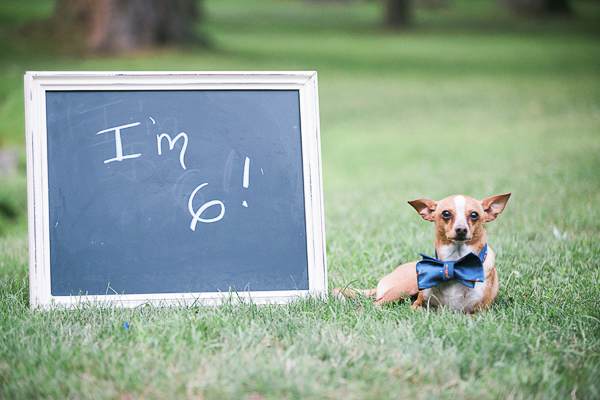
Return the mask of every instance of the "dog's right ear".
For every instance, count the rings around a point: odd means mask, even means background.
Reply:
[[[425,199],[417,199],[419,200],[407,201],[422,217],[425,220],[433,222],[434,221],[433,216],[433,212],[435,211],[437,203],[436,201]]]

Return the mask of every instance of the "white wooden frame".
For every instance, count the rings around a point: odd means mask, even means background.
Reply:
[[[124,307],[133,307],[148,303],[162,305],[199,303],[208,304],[218,304],[224,300],[249,301],[256,303],[284,303],[299,296],[323,294],[327,288],[327,278],[324,222],[317,73],[312,72],[27,72],[24,77],[27,154],[30,299],[32,308],[42,307],[47,308],[55,305],[74,306],[82,302],[107,302]],[[309,290],[259,291],[228,293],[185,293],[85,296],[51,296],[48,181],[46,91],[104,91],[108,90],[129,91],[144,90],[298,90],[300,102],[301,138],[304,184],[308,264],[308,276]]]

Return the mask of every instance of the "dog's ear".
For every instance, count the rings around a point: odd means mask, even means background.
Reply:
[[[481,205],[482,203],[483,208],[487,215],[487,219],[486,222],[492,221],[504,210],[505,206],[511,195],[511,193],[504,194],[495,196],[482,200]]]
[[[428,221],[434,221],[433,217],[433,213],[436,208],[437,202],[432,200],[422,199],[410,201],[407,202],[422,216],[422,218]]]

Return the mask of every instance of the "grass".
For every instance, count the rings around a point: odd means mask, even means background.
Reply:
[[[493,2],[453,1],[450,10],[417,10],[414,28],[400,34],[379,28],[380,4],[373,2],[316,6],[294,1],[205,1],[207,19],[201,29],[210,37],[213,49],[166,48],[122,56],[81,56],[67,46],[15,29],[24,21],[45,17],[53,10],[48,0],[20,2],[6,0],[0,10],[0,144],[23,148],[22,74],[27,70],[318,70],[319,78],[327,240],[330,286],[370,287],[398,264],[432,251],[433,229],[406,204],[407,200],[463,193],[481,198],[510,191],[514,193],[503,214],[489,226],[489,244],[496,251],[501,293],[493,309],[470,318],[451,312],[411,312],[408,301],[378,310],[367,300],[307,299],[284,306],[225,305],[213,308],[196,307],[122,309],[83,306],[73,311],[31,311],[28,306],[27,243],[23,170],[16,178],[0,180],[0,204],[15,214],[3,222],[0,240],[0,397],[13,398],[424,398],[598,399],[600,395],[600,49],[599,5],[592,1],[574,1],[575,19],[530,21],[509,16]]]

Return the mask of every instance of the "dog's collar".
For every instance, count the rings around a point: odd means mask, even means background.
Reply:
[[[483,282],[484,278],[483,263],[487,256],[487,243],[478,255],[470,253],[456,261],[444,261],[437,259],[437,250],[436,253],[436,259],[422,254],[423,260],[417,263],[416,269],[417,271],[418,289],[421,290],[433,287],[443,282],[451,280],[456,280],[466,286],[473,288],[476,282]]]

